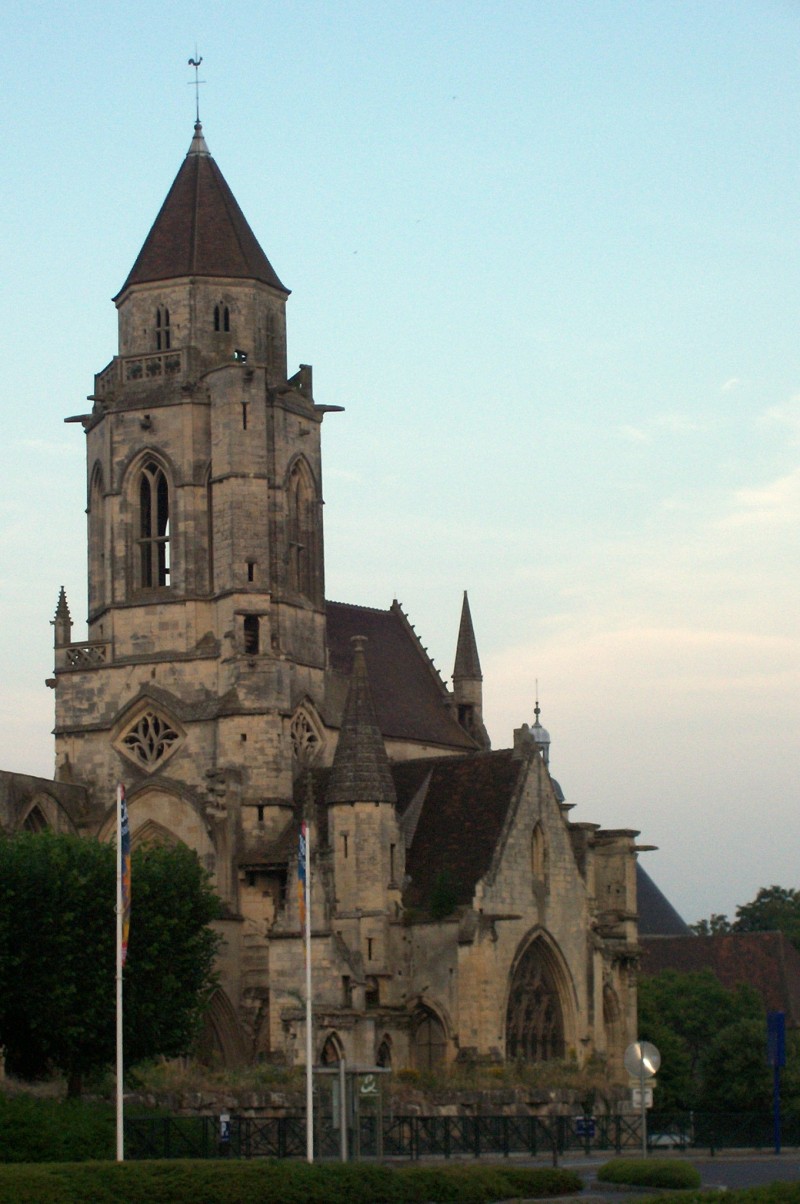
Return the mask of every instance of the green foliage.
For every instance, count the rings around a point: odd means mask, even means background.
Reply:
[[[796,947],[800,949],[800,891],[774,885],[767,888],[760,888],[753,902],[737,907],[736,918],[733,928],[736,932],[782,931]]]
[[[11,837],[0,836],[0,1043],[5,1047],[8,1070],[25,1078],[39,1077],[55,1068],[66,1074],[72,1091],[78,1087],[82,1076],[113,1061],[115,1042],[115,855],[112,846],[61,834],[23,832]],[[194,854],[183,847],[138,849],[132,857],[133,912],[127,965],[124,972],[125,1050],[129,1063],[156,1054],[175,1055],[189,1049],[211,984],[216,938],[207,925],[217,914],[218,903]]]
[[[770,1112],[772,1097],[772,1071],[766,1061],[766,1025],[763,1017],[758,1020],[739,1020],[714,1033],[702,1060],[702,1085],[699,1108],[709,1111],[730,1112]]]
[[[639,1031],[641,1037],[656,1044],[662,1054],[662,1064],[658,1076],[658,1110],[697,1108],[704,1093],[706,1065],[710,1074],[717,1064],[707,1054],[717,1034],[741,1021],[759,1021],[762,1029],[758,1049],[763,1062],[765,1039],[762,1002],[753,988],[741,986],[732,991],[725,988],[709,969],[685,974],[669,971],[639,981]],[[750,1041],[749,1030],[737,1029],[735,1036],[744,1042]],[[743,1050],[741,1060],[745,1064],[748,1058]]]
[[[664,1159],[628,1159],[618,1158],[610,1161],[599,1168],[597,1174],[598,1181],[626,1185],[660,1188],[679,1188],[687,1189],[701,1186],[701,1175],[694,1166],[682,1160]]]
[[[39,1099],[26,1095],[12,1096],[0,1095],[0,1163],[77,1161],[113,1158],[115,1146],[115,1120],[113,1106],[70,1100]]]
[[[709,919],[702,919],[688,926],[696,935],[703,936],[712,936],[731,932],[733,927],[726,914],[712,913]]]
[[[56,1164],[45,1166],[0,1167],[0,1204],[87,1204],[114,1204],[122,1199],[128,1204],[181,1204],[188,1199],[197,1204],[286,1204],[423,1204],[427,1201],[457,1201],[461,1204],[487,1204],[492,1200],[574,1193],[580,1190],[583,1182],[574,1172],[554,1169],[531,1169],[478,1165],[395,1169],[374,1165],[309,1165],[295,1161],[259,1162],[168,1162]]]

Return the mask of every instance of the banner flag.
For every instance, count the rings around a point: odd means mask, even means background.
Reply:
[[[306,902],[307,864],[307,825],[305,819],[301,824],[299,840],[298,859],[298,896],[301,928],[305,928]]]
[[[131,901],[131,848],[129,824],[124,786],[120,786],[120,825],[121,839],[120,844],[121,866],[121,897],[122,919],[121,956],[122,965],[126,963],[130,925]]]

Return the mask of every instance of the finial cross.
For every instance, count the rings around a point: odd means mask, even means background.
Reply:
[[[196,98],[196,121],[199,125],[200,120],[199,111],[199,86],[207,81],[199,81],[199,68],[203,60],[202,56],[198,56],[196,48],[195,51],[195,57],[188,59],[188,65],[194,67],[195,71],[195,78],[194,83]]]

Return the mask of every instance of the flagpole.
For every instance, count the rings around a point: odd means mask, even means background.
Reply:
[[[122,786],[118,784],[116,798],[116,1161],[120,1162],[124,1160],[123,1100],[123,1023],[122,958],[123,909],[122,886]]]
[[[313,1163],[313,1064],[311,966],[311,869],[310,846],[310,821],[306,826],[305,853],[306,860],[305,869],[305,882],[306,900],[304,922],[305,968],[306,986],[306,1097],[307,1131],[306,1154],[308,1163]]]

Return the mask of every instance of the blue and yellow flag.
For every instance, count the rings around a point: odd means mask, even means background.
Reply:
[[[306,903],[307,859],[307,826],[305,820],[301,823],[298,854],[298,895],[301,927],[305,927]]]
[[[130,923],[131,901],[131,852],[130,833],[124,786],[119,787],[120,823],[121,898],[122,920],[121,959],[123,966],[126,962]]]

